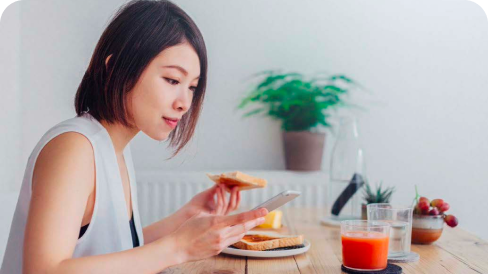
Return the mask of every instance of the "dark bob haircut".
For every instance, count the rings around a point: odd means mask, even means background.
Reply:
[[[202,106],[205,93],[207,78],[207,56],[205,44],[201,33],[195,23],[181,8],[169,1],[136,0],[129,2],[120,8],[102,34],[96,46],[89,65],[77,90],[75,101],[75,108],[78,116],[88,111],[95,119],[109,123],[119,123],[130,128],[132,118],[128,116],[127,105],[127,95],[133,88],[147,65],[162,51],[170,47],[186,42],[192,46],[198,55],[200,63],[200,78],[189,111],[183,116],[175,130],[170,133],[169,138],[171,147],[177,147],[173,154],[172,158],[187,144],[193,135]],[[106,65],[106,58],[112,54]]]

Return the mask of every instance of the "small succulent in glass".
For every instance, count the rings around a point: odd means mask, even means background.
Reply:
[[[366,183],[365,186],[363,196],[365,202],[362,206],[362,219],[366,220],[367,218],[367,213],[366,209],[367,204],[376,203],[389,203],[392,195],[395,191],[395,187],[389,187],[383,188],[383,182],[380,182],[380,184],[376,186],[376,191],[373,191],[373,190],[369,183]]]

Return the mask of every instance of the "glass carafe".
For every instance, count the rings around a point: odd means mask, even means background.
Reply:
[[[360,219],[361,215],[362,189],[366,181],[364,155],[359,139],[356,119],[352,117],[341,117],[336,142],[333,149],[332,154],[328,192],[328,209],[330,219],[338,221],[347,220]]]

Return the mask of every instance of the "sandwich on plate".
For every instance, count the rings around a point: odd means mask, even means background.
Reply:
[[[303,247],[303,243],[304,239],[303,235],[281,235],[276,233],[257,232],[246,234],[241,240],[232,245],[232,246],[236,248],[245,250],[262,251],[292,247]]]

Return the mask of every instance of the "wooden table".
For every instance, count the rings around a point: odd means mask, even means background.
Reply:
[[[183,264],[167,269],[162,273],[183,273],[187,274],[194,273],[220,274],[241,273],[277,273],[281,274],[296,273],[342,273],[341,268],[342,260],[340,234],[340,228],[325,226],[320,224],[320,219],[326,215],[325,209],[309,208],[293,208],[284,210],[284,228],[291,234],[303,234],[311,243],[311,248],[307,253],[289,257],[268,259],[240,257],[222,254],[208,259]],[[411,250],[420,254],[420,261],[413,263],[398,263],[403,269],[403,273],[424,273],[428,274],[447,273],[465,274],[474,273],[488,273],[488,243],[473,235],[466,232],[459,228],[452,229],[446,226],[440,239],[432,245],[412,245]]]

